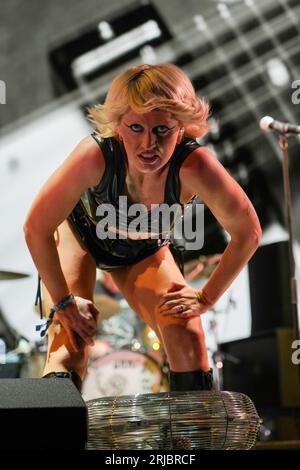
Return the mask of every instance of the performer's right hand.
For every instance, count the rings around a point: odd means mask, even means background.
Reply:
[[[54,317],[54,323],[60,323],[63,328],[64,328],[70,342],[71,346],[74,350],[76,352],[83,348],[84,344],[91,345],[93,344],[97,331],[97,318],[100,313],[92,301],[81,297],[75,296],[73,302],[67,306],[64,310],[57,312]]]

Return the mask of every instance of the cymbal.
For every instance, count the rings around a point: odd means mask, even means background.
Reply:
[[[18,279],[25,278],[30,276],[30,274],[20,273],[1,270],[0,273],[0,280],[13,280]]]

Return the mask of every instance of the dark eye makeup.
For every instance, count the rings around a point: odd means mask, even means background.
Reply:
[[[154,132],[159,134],[163,134],[175,128],[177,126],[169,127],[165,125],[158,125],[153,128]],[[135,123],[130,125],[125,124],[126,126],[132,130],[132,131],[137,133],[142,131],[144,129],[142,125]]]

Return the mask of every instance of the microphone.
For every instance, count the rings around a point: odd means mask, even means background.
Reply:
[[[282,134],[300,134],[300,126],[294,125],[289,123],[285,123],[278,121],[274,120],[272,117],[268,116],[264,116],[260,121],[260,128],[264,131],[268,131],[273,130],[278,132]]]

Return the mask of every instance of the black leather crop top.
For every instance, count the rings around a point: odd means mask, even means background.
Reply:
[[[129,238],[110,238],[100,239],[97,235],[97,225],[101,220],[101,216],[97,216],[97,208],[106,204],[113,205],[116,210],[116,219],[118,226],[127,231],[128,227],[122,226],[122,208],[119,204],[119,198],[124,190],[127,167],[127,156],[122,144],[116,138],[107,138],[101,139],[96,132],[91,134],[102,150],[106,165],[105,170],[100,182],[96,186],[89,188],[76,205],[68,217],[68,219],[93,257],[99,268],[110,271],[126,265],[132,265],[152,254],[165,244],[172,244],[171,237],[172,226],[176,223],[177,217],[182,215],[184,205],[180,203],[180,187],[179,170],[186,157],[196,148],[200,146],[194,139],[186,138],[177,145],[170,162],[164,193],[164,203],[169,205],[176,204],[180,205],[180,214],[176,213],[167,231],[160,232],[156,238],[133,239]],[[151,210],[144,215],[149,218],[146,223],[150,224]],[[127,222],[132,219],[128,216]]]

